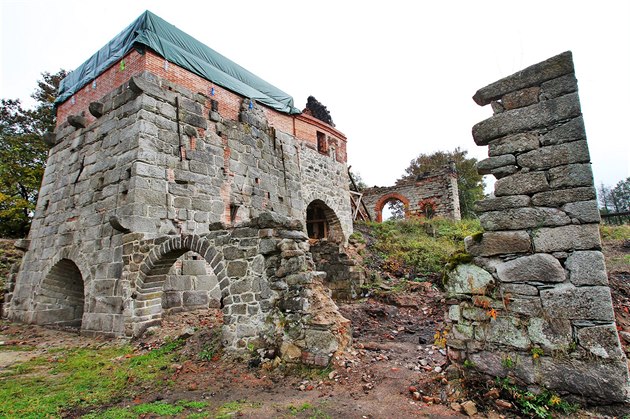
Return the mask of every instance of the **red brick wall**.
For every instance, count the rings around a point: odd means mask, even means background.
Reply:
[[[243,97],[190,72],[172,63],[165,64],[165,59],[149,50],[143,55],[133,50],[123,58],[125,62],[125,69],[121,70],[119,61],[96,78],[96,88],[92,89],[92,82],[85,86],[57,108],[57,118],[58,124],[64,123],[69,115],[84,115],[90,123],[95,119],[88,111],[89,102],[97,101],[105,95],[123,84],[133,76],[146,70],[161,78],[165,79],[196,93],[201,93],[219,102],[219,112],[225,119],[238,120],[241,104]],[[313,149],[317,149],[317,131],[324,132],[329,140],[329,144],[335,144],[337,160],[341,162],[346,162],[346,138],[341,132],[309,115],[287,115],[265,106],[265,113],[270,125],[281,131],[286,132],[305,142]],[[214,86],[214,96],[211,96],[211,90]],[[209,101],[206,105],[208,111],[210,107]]]

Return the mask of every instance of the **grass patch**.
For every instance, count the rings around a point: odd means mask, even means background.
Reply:
[[[261,403],[255,402],[249,402],[245,400],[238,400],[234,401],[228,402],[219,407],[215,413],[215,419],[228,419],[241,414],[243,409],[253,409],[261,407]]]
[[[367,265],[375,269],[381,269],[397,278],[420,279],[430,278],[437,279],[456,253],[463,253],[464,249],[463,239],[467,236],[479,233],[481,229],[479,220],[467,220],[457,221],[437,218],[432,220],[418,219],[392,220],[381,223],[368,223],[357,226],[372,237],[370,249],[372,254],[366,258]]]
[[[159,386],[164,383],[168,372],[168,366],[174,362],[176,355],[176,350],[183,344],[177,340],[145,354],[134,357],[130,346],[100,348],[62,349],[17,365],[0,375],[0,417],[40,418],[59,415],[65,409],[89,407],[110,403],[128,395],[128,384],[148,383]]]
[[[625,240],[630,239],[630,224],[616,225],[609,225],[602,224],[600,227],[600,232],[603,240]]]

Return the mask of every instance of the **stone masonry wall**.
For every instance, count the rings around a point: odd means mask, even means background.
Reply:
[[[492,376],[509,376],[530,387],[544,386],[557,392],[581,397],[590,403],[608,404],[626,401],[628,397],[628,366],[618,337],[598,229],[599,217],[586,137],[571,53],[566,52],[480,89],[473,98],[480,105],[492,104],[494,116],[473,126],[473,137],[477,145],[488,146],[489,157],[478,164],[479,173],[495,175],[494,196],[475,204],[485,233],[466,239],[467,251],[475,257],[473,265],[460,265],[450,276],[448,284],[451,330],[448,336],[449,357],[461,363],[466,358],[479,370]]]
[[[405,207],[406,216],[423,214],[427,205],[432,206],[435,216],[457,219],[461,219],[456,172],[450,167],[441,170],[427,173],[414,179],[399,181],[394,186],[386,187],[374,187],[363,190],[363,201],[366,205],[372,219],[378,222],[382,222],[382,210],[387,203],[393,200],[400,200]]]
[[[159,321],[163,308],[188,309],[211,303],[216,292],[190,278],[159,280],[160,287],[142,288],[142,294],[150,294],[139,306],[137,283],[126,278],[133,266],[141,262],[143,250],[128,258],[129,236],[137,235],[139,246],[148,252],[157,245],[181,237],[206,237],[218,224],[231,228],[253,222],[267,213],[297,221],[303,231],[307,205],[313,200],[321,200],[335,215],[345,242],[352,231],[345,162],[316,150],[291,135],[269,126],[266,109],[243,97],[237,120],[225,118],[209,96],[194,92],[146,71],[135,76],[88,107],[94,119],[75,114],[59,125],[55,137],[47,139],[52,145],[24,258],[10,301],[8,315],[12,319],[43,324],[58,323],[60,313],[84,313],[77,320],[84,332],[130,336]],[[226,344],[234,347],[245,338],[250,340],[261,335],[265,322],[254,315],[233,320],[236,313],[227,308],[232,294],[221,286],[222,302],[228,318]],[[74,294],[83,287],[84,300],[78,297],[71,307],[64,303],[64,291],[55,280],[64,276],[72,279]],[[167,276],[178,258],[192,249],[188,246],[166,256],[157,276]],[[299,286],[308,306],[315,304],[310,273]],[[252,232],[246,253],[260,253],[257,230]],[[228,259],[242,252],[214,244],[214,248]],[[296,272],[313,272],[313,265],[299,265]],[[219,282],[220,271],[213,265],[213,272]],[[253,275],[249,261],[245,276]],[[310,336],[303,352],[314,342]],[[298,239],[303,241],[307,238],[302,232]],[[271,303],[284,300],[270,297]]]

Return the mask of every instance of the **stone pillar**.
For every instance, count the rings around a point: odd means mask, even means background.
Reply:
[[[452,323],[448,341],[449,352],[453,360],[470,360],[478,370],[493,376],[511,376],[527,386],[543,386],[560,393],[578,396],[590,403],[607,404],[623,402],[628,398],[628,370],[617,332],[598,226],[600,220],[571,52],[566,52],[480,89],[473,98],[480,105],[492,104],[495,115],[473,126],[473,137],[477,145],[488,146],[488,158],[478,163],[479,173],[495,175],[494,197],[475,203],[485,233],[466,239],[467,251],[474,256],[475,265],[463,265],[451,274],[448,286],[450,300],[449,319]]]

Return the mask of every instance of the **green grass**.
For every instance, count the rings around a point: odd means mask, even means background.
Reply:
[[[158,386],[162,384],[169,371],[168,366],[172,364],[176,356],[176,350],[182,343],[178,341],[174,341],[148,353],[133,357],[130,346],[99,348],[64,349],[17,365],[0,375],[0,417],[23,418],[57,417],[64,409],[89,407],[110,403],[126,396],[132,396],[128,392],[128,384],[150,383]]]
[[[618,225],[609,225],[601,224],[600,229],[601,235],[603,240],[630,240],[630,224]]]
[[[358,227],[375,238],[370,247],[372,254],[368,261],[368,265],[380,268],[394,276],[415,279],[426,277],[437,277],[445,268],[454,254],[464,252],[463,238],[478,233],[482,230],[478,220],[468,220],[456,221],[444,219],[406,219],[404,220],[392,220],[381,223],[368,223]]]
[[[546,419],[554,417],[554,413],[560,413],[568,415],[577,411],[580,407],[562,400],[558,395],[545,389],[539,393],[535,394],[527,390],[522,389],[510,382],[508,378],[499,379],[498,377],[497,382],[501,391],[502,397],[512,401],[520,412],[528,417]]]

